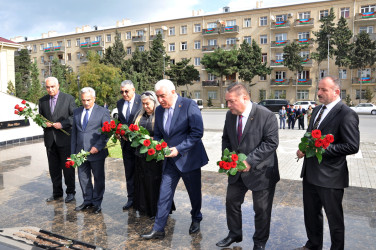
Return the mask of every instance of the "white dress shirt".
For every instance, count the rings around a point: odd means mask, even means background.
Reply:
[[[326,109],[324,110],[318,125],[316,126],[319,127],[321,123],[325,118],[334,106],[341,101],[340,97],[339,97],[334,101],[332,102],[327,105],[325,105],[326,107]],[[315,122],[317,118],[320,111],[321,111],[322,107],[321,108],[317,114],[316,116],[313,124],[315,124]]]
[[[86,109],[84,107],[83,110],[81,117],[81,125],[83,125],[83,121],[86,113]],[[90,108],[88,112],[88,121],[89,121],[94,105],[93,106],[93,107]]]
[[[131,113],[133,106],[135,98],[135,93],[130,101],[125,101],[124,103],[122,112],[125,118],[126,118],[126,112],[129,104],[130,106],[130,113]]]
[[[242,134],[243,132],[249,117],[250,113],[252,109],[252,102],[249,102],[249,103],[246,108],[244,112],[240,115],[242,115]],[[237,132],[239,116],[237,116],[236,125],[235,129],[236,129]]]

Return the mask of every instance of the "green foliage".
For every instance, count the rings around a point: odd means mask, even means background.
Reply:
[[[16,90],[14,84],[13,85],[12,81],[8,81],[7,88],[7,93],[10,95],[16,95]]]
[[[368,103],[370,103],[372,100],[374,96],[373,92],[367,87],[365,91],[365,92],[364,96]]]
[[[332,58],[334,51],[333,44],[334,46],[334,38],[335,26],[334,22],[335,16],[333,8],[331,8],[330,11],[329,15],[326,17],[322,17],[320,20],[321,26],[320,24],[320,29],[317,31],[313,31],[313,33],[316,37],[317,38],[312,40],[315,41],[318,46],[315,53],[314,51],[310,56],[318,62],[318,66],[324,60],[326,60],[328,56],[328,39],[329,39],[329,57]],[[328,38],[328,34],[330,37]]]
[[[237,154],[235,151],[231,152],[226,148],[223,153],[222,158],[221,156],[221,161],[217,161],[217,165],[220,167],[218,171],[220,173],[225,173],[228,175],[236,175],[238,171],[241,171],[247,168],[243,161],[245,161],[247,157],[245,154],[241,153]],[[230,164],[235,162],[235,165]]]
[[[15,85],[17,97],[21,98],[22,99],[26,99],[28,94],[28,90],[30,86],[30,77],[31,61],[30,56],[27,49],[20,49],[22,50],[18,51],[18,56],[15,56]]]
[[[349,41],[352,37],[352,32],[348,27],[346,19],[343,17],[341,17],[334,32],[334,44],[336,45],[336,49],[334,51],[335,56],[336,56],[335,60],[335,64],[340,68],[341,67],[346,67],[351,64],[350,55],[352,50],[353,44]]]
[[[116,32],[118,31],[116,29],[115,40],[113,46],[109,46],[105,51],[105,54],[103,59],[102,62],[103,63],[107,65],[113,65],[114,67],[121,68],[125,65],[124,64],[126,53],[123,43],[122,44],[120,33]]]
[[[303,69],[303,67],[301,63],[302,62],[302,58],[300,55],[301,50],[307,47],[305,46],[307,45],[300,45],[294,42],[285,46],[283,49],[283,59],[284,57],[283,63],[289,70],[295,72],[304,70]]]
[[[212,102],[212,98],[210,96],[209,99],[207,101],[207,105],[208,107],[212,107],[213,106]]]
[[[75,168],[78,167],[87,160],[87,156],[91,155],[90,154],[90,152],[85,151],[82,149],[79,153],[70,155],[70,160],[68,157],[69,160],[74,162],[74,165],[71,166]]]
[[[228,75],[232,75],[232,74],[237,72],[238,70],[237,64],[238,62],[237,57],[238,51],[234,49],[232,50],[224,50],[220,48],[219,48],[214,51],[215,52],[209,53],[204,55],[201,61],[201,64],[204,65],[207,72],[212,74],[218,77],[222,77]]]
[[[149,53],[150,73],[151,83],[154,84],[158,81],[162,79],[163,79],[163,74],[167,66],[170,59],[170,57],[166,55],[165,48],[163,44],[162,34],[158,33],[156,38],[152,41],[151,47]]]
[[[166,71],[166,76],[167,74],[170,78],[170,79],[176,86],[180,86],[188,84],[192,85],[194,83],[191,81],[199,80],[200,76],[199,72],[193,65],[189,65],[190,59],[183,59],[183,60],[173,65],[170,65],[170,69]]]
[[[28,95],[28,99],[29,101],[34,103],[38,103],[38,101],[43,95],[43,91],[42,86],[39,80],[39,70],[36,62],[34,62],[31,66],[31,87],[29,90]]]
[[[376,60],[376,41],[372,41],[369,36],[369,34],[365,32],[361,32],[357,37],[354,47],[351,53],[350,58],[351,62],[350,67],[352,69],[364,70],[367,66],[370,67],[374,65]]]
[[[352,102],[351,98],[349,94],[347,94],[346,97],[345,101],[348,107],[349,106],[353,106],[352,103]]]
[[[260,91],[259,89],[259,100],[260,102],[265,99],[265,94],[264,96],[265,90],[261,89]]]
[[[256,84],[251,84],[252,79],[256,76],[264,76],[270,74],[272,70],[271,68],[267,66],[267,62],[262,63],[262,50],[258,45],[255,40],[252,40],[252,45],[249,44],[244,40],[240,47],[238,51],[237,60],[238,61],[237,65],[240,78],[250,83],[250,87]]]
[[[69,66],[61,64],[59,59],[55,56],[52,61],[51,64],[51,76],[53,76],[57,78],[60,86],[61,91],[66,92],[68,91],[67,76],[72,70]]]

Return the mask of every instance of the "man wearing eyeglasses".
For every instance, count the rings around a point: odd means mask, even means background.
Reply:
[[[120,94],[124,97],[117,102],[118,116],[119,119],[122,124],[127,124],[128,126],[133,123],[134,118],[137,112],[138,113],[142,106],[140,95],[136,94],[134,86],[132,80],[126,80],[121,83],[120,90]],[[128,199],[127,203],[123,206],[123,210],[126,210],[133,206],[134,190],[134,180],[135,158],[135,148],[131,147],[131,142],[121,139],[122,153],[125,172],[126,181],[127,187]]]

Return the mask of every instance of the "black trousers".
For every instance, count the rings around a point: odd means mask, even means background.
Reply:
[[[298,121],[298,126],[299,130],[301,127],[304,131],[304,118],[299,118]]]
[[[324,207],[328,221],[331,238],[331,250],[344,249],[344,220],[342,204],[344,189],[337,189],[320,187],[309,183],[305,180],[303,180],[303,192],[304,214],[305,225],[307,234],[308,240],[305,246],[312,250],[321,250],[323,245],[323,217],[322,208]]]
[[[131,142],[121,140],[122,151],[123,161],[125,173],[127,189],[127,193],[128,201],[133,201],[134,197],[135,183],[134,185],[135,167],[135,148],[131,147]]]
[[[256,191],[252,191],[253,204],[253,208],[255,213],[254,224],[255,222],[255,231],[253,237],[254,244],[264,246],[269,238],[271,217],[272,206],[275,190],[275,186],[264,190]],[[244,201],[245,194],[247,193],[248,189],[244,184],[240,177],[237,182],[233,184],[228,184],[226,198],[226,211],[227,223],[230,237],[242,237],[242,215],[241,206]]]
[[[50,175],[53,186],[53,196],[56,197],[63,196],[62,179],[63,174],[66,186],[67,186],[66,191],[67,194],[71,193],[75,195],[75,169],[71,167],[72,168],[66,168],[65,165],[66,160],[70,155],[70,145],[61,147],[57,146],[55,142],[50,147],[46,147]]]

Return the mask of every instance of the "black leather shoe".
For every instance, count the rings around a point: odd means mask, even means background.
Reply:
[[[84,203],[74,209],[76,211],[80,211],[93,207],[93,205],[91,204],[86,204]]]
[[[129,201],[123,206],[123,210],[127,210],[133,206],[133,201]]]
[[[233,238],[229,236],[227,236],[227,237],[220,241],[216,243],[216,246],[221,247],[227,247],[231,245],[231,244],[235,242],[237,243],[242,241],[242,236]]]
[[[92,212],[92,213],[97,214],[101,213],[101,207],[99,206],[94,206]]]
[[[189,229],[189,234],[191,234],[196,233],[200,231],[200,222],[194,221],[192,221],[192,222]]]
[[[70,202],[75,200],[75,198],[74,194],[71,193],[66,195],[68,196],[65,198],[65,203],[70,203]]]
[[[141,236],[141,238],[149,240],[150,239],[163,239],[165,236],[165,232],[163,232],[152,230],[152,231],[146,234],[139,235]]]
[[[63,196],[52,196],[48,198],[47,197],[46,202],[56,201],[54,200],[58,200]]]
[[[265,246],[261,245],[257,245],[255,244],[253,248],[253,250],[265,250]]]

